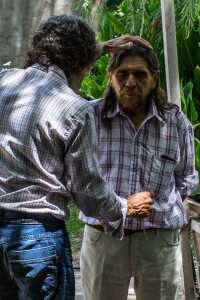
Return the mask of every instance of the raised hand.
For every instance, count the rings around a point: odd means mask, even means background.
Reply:
[[[97,46],[97,58],[104,54],[109,53],[113,54],[123,49],[128,49],[134,46],[134,45],[143,47],[148,49],[152,49],[152,47],[150,43],[144,39],[138,36],[124,35],[121,36],[102,43],[99,43]]]

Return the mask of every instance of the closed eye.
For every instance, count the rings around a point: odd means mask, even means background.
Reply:
[[[128,76],[128,72],[124,71],[119,71],[117,74],[117,76],[121,77],[125,77]]]
[[[139,78],[146,78],[147,76],[146,72],[142,71],[136,71],[135,74],[136,77]]]

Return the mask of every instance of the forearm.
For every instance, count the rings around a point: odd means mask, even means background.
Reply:
[[[89,186],[84,189],[84,193],[77,189],[77,185],[71,187],[71,191],[73,198],[77,205],[83,212],[86,216],[94,217],[99,219],[104,222],[115,221],[121,219],[123,215],[122,208],[127,207],[127,200],[122,199],[115,194],[104,182],[99,180],[98,185],[94,190],[93,186],[93,182],[91,179]]]

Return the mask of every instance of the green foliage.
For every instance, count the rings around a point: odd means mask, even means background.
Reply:
[[[186,85],[181,88],[181,97],[182,111],[187,115],[189,119],[192,123],[192,124],[196,124],[196,121],[197,123],[199,117],[198,112],[195,106],[195,104],[193,100],[193,94],[192,96],[193,89],[193,85],[192,81],[189,81]]]
[[[88,19],[89,17],[90,19],[91,12],[94,5],[95,0],[82,0],[78,1],[74,1],[75,3],[74,5],[72,1],[72,7],[73,11],[75,11],[78,15],[79,13],[80,12],[81,12],[81,16]]]
[[[200,171],[200,167],[199,169],[200,165],[200,139],[196,138],[195,139],[195,150],[196,160],[196,164],[198,168],[199,172]]]
[[[196,89],[196,94],[200,96],[200,67],[197,65],[194,70],[194,82]]]
[[[182,110],[187,116],[193,125],[195,132],[195,148],[196,166],[197,168],[200,172],[200,136],[199,109],[198,110],[199,106],[200,105],[196,106],[195,103],[193,96],[193,83],[194,82],[190,81],[183,86],[181,86],[181,100]]]
[[[70,205],[70,218],[66,223],[66,227],[69,234],[70,239],[72,248],[73,252],[74,251],[80,250],[82,234],[83,234],[83,230],[84,226],[83,222],[80,221],[78,217],[79,213],[79,209],[75,206],[74,205]]]
[[[96,99],[101,97],[105,90],[107,85],[107,74],[106,70],[108,62],[108,56],[103,56],[96,64],[92,71],[90,75],[85,78],[82,84],[81,91],[82,96],[86,98],[92,99]]]
[[[178,27],[184,30],[184,34],[186,38],[190,38],[189,37],[192,31],[199,31],[200,33],[200,4],[199,0],[179,0],[177,1],[176,2],[176,10],[179,17],[177,20],[177,23]]]
[[[187,80],[191,78],[192,80],[193,72],[197,65],[200,65],[200,32],[196,31],[195,30],[191,32],[189,38],[186,38],[185,34],[183,29],[179,29],[177,32],[177,43],[178,49],[179,69],[181,79],[183,79]]]

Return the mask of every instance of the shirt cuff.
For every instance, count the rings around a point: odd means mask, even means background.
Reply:
[[[102,222],[102,226],[103,226],[106,233],[111,233],[112,236],[117,238],[121,240],[123,239],[124,235],[124,231],[125,221],[127,216],[128,206],[127,199],[122,198],[118,196],[117,195],[117,199],[121,204],[121,208],[122,216],[119,220],[111,222],[105,223],[107,222]]]

